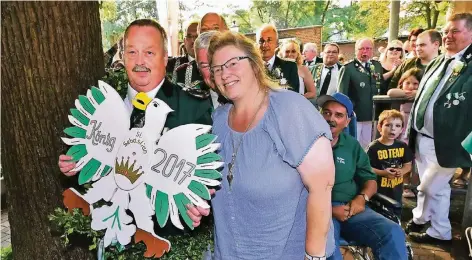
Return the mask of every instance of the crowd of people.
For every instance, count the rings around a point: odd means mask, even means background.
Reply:
[[[133,21],[126,30],[123,43],[123,64],[129,79],[128,94],[124,101],[129,103],[139,91],[161,99],[175,111],[167,118],[166,127],[170,128],[189,123],[211,124],[221,146],[218,154],[224,159],[223,178],[211,201],[215,227],[214,231],[215,245],[214,252],[205,255],[215,259],[341,259],[340,238],[370,247],[376,259],[408,259],[405,243],[405,233],[412,240],[423,243],[447,243],[451,241],[451,226],[448,218],[451,189],[449,183],[457,167],[472,168],[471,157],[460,144],[472,130],[472,77],[472,13],[452,14],[441,33],[435,30],[413,30],[409,38],[408,55],[401,41],[390,41],[378,61],[374,59],[374,40],[366,37],[356,41],[354,59],[344,64],[339,61],[341,55],[339,46],[333,42],[325,44],[322,58],[318,57],[317,44],[288,41],[279,46],[277,27],[265,24],[257,32],[255,42],[241,34],[229,31],[223,18],[215,13],[207,13],[200,21],[188,24],[184,40],[185,56],[168,57],[166,32],[157,22],[147,19]],[[415,195],[409,190],[403,191],[403,186],[413,169],[413,161],[417,167],[420,180],[417,197],[417,206],[405,230],[401,226],[369,208],[368,201],[378,192],[401,203],[403,195],[410,197]],[[373,97],[380,94],[409,99],[399,111],[388,109],[377,115],[373,114]],[[61,154],[58,162],[61,171],[68,176],[75,175],[73,158]],[[188,213],[197,227],[209,211],[188,204]],[[372,120],[374,116],[378,118],[376,128],[381,136],[373,141]],[[135,121],[130,105],[131,120]],[[430,227],[424,230],[429,221]]]

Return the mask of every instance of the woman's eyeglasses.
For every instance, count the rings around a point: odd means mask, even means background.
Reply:
[[[240,60],[247,59],[250,57],[246,56],[238,56],[240,57],[235,57],[230,59],[223,64],[221,65],[215,65],[210,67],[210,72],[215,76],[220,76],[223,72],[223,67],[231,71],[234,71],[238,67]]]
[[[403,50],[401,47],[391,47],[387,50],[391,51],[395,51],[393,50],[398,51],[399,51],[399,52]]]

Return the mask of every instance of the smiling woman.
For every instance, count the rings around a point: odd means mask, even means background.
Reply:
[[[232,102],[220,107],[213,113],[213,133],[217,135],[221,148],[219,154],[225,162],[221,189],[217,191],[212,201],[215,223],[215,259],[303,259],[304,255],[321,257],[331,255],[334,250],[330,205],[331,186],[334,176],[334,165],[329,140],[331,136],[328,125],[309,101],[298,93],[282,89],[267,77],[260,52],[252,41],[240,34],[230,32],[214,34],[209,47],[208,54],[213,81],[223,95]]]

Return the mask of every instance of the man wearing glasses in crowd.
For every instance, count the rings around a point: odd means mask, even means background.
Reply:
[[[382,74],[382,66],[378,61],[372,60],[374,43],[371,38],[361,38],[356,42],[355,47],[356,58],[350,62],[346,64],[341,68],[338,88],[338,92],[345,94],[350,98],[354,106],[354,110],[357,118],[357,139],[364,149],[370,144],[372,132],[373,105],[373,96],[386,93],[384,86],[384,80]]]
[[[330,95],[335,93],[337,89],[338,83],[338,78],[340,70],[342,65],[338,63],[339,46],[335,43],[326,43],[324,50],[323,63],[317,64],[310,68],[315,84],[316,92],[316,96],[326,95]]]

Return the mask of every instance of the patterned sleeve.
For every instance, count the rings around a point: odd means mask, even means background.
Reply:
[[[296,92],[282,90],[272,92],[270,98],[270,104],[267,113],[267,118],[264,129],[266,130],[273,141],[276,149],[281,158],[290,165],[295,168],[299,166],[314,143],[319,137],[324,136],[331,140],[331,133],[327,123],[313,105],[305,98]]]

